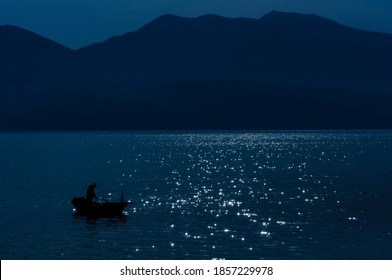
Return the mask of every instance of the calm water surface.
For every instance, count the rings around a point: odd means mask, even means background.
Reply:
[[[0,134],[0,259],[392,259],[392,132],[384,131],[376,132],[362,131],[358,132],[314,132],[190,133],[38,133]],[[89,219],[73,215],[70,201],[75,196],[84,196],[87,185],[93,182],[98,184],[97,195],[105,199],[119,200],[123,190],[126,198],[134,201],[124,218]]]

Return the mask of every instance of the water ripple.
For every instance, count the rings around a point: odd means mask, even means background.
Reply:
[[[25,197],[31,211],[28,216],[15,209],[14,218],[2,213],[2,224],[14,231],[1,233],[0,244],[5,258],[161,259],[263,259],[390,258],[392,219],[389,209],[392,201],[391,183],[392,138],[389,132],[370,133],[366,132],[312,132],[196,133],[141,133],[24,135],[24,141],[16,136],[3,136],[0,147],[1,183],[4,188],[0,202],[3,210],[18,204],[12,197]],[[100,196],[116,201],[122,191],[135,202],[128,210],[123,220],[100,220],[70,219],[67,211],[70,198],[79,193],[83,196],[86,180],[92,180],[99,182]],[[52,229],[45,225],[48,217],[42,218],[42,204],[52,208]],[[26,149],[26,143],[34,144],[34,149]],[[61,178],[68,183],[57,182],[54,178]],[[42,250],[42,244],[52,244],[46,249]],[[36,193],[51,193],[41,197]],[[25,223],[15,223],[16,218]]]

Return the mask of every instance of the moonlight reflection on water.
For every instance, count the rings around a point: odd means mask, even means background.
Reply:
[[[0,234],[0,250],[3,259],[273,259],[391,259],[392,236],[391,191],[392,132],[293,132],[217,133],[190,132],[186,133],[68,133],[36,134],[3,134],[0,138],[1,150],[2,224],[11,230]],[[88,219],[72,216],[71,197],[84,195],[86,186],[93,181],[98,183],[97,196],[116,201],[123,190],[126,198],[132,199],[136,204],[128,206],[128,215],[121,219]],[[5,209],[20,204],[19,197],[26,198],[18,209],[7,216]]]

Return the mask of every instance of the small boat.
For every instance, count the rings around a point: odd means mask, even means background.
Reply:
[[[124,201],[122,193],[120,202],[112,202],[108,201],[102,202],[88,202],[85,197],[74,197],[71,202],[75,208],[75,215],[85,216],[92,217],[111,217],[122,216],[124,215],[124,211],[127,205],[134,203],[132,202]]]

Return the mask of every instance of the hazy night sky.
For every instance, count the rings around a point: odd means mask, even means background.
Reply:
[[[367,30],[392,33],[392,0],[386,0],[241,0],[109,0],[0,0],[0,24],[10,24],[25,28],[72,48],[77,48],[105,40],[114,35],[120,35],[130,31],[134,31],[160,15],[168,13],[186,17],[195,17],[210,13],[228,17],[242,17],[259,18],[270,11],[274,10],[290,12],[313,13],[332,19],[346,25]]]

